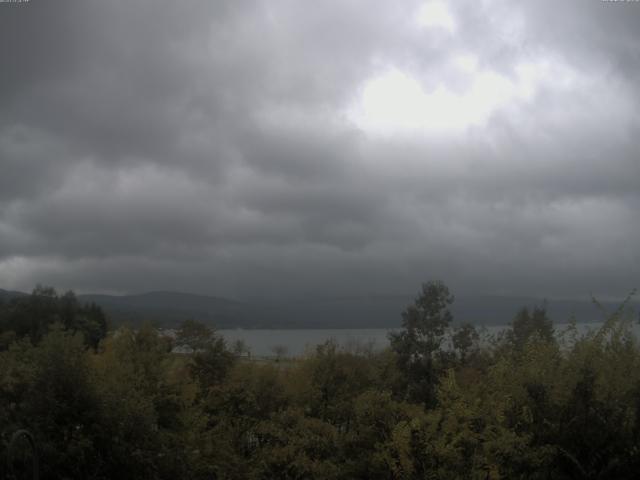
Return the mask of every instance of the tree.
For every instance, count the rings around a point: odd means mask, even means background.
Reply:
[[[224,379],[235,362],[236,355],[228,349],[224,338],[216,334],[213,329],[195,320],[187,320],[182,322],[176,336],[176,344],[191,353],[191,357],[189,361],[189,369],[192,376],[205,392],[210,387],[219,383]]]
[[[233,344],[231,349],[234,354],[239,357],[246,356],[251,358],[251,350],[248,344],[242,339],[237,339]]]
[[[278,362],[287,355],[288,351],[288,348],[284,345],[275,345],[271,347],[271,351],[276,357],[275,361]]]
[[[315,354],[307,360],[301,370],[303,377],[298,379],[299,387],[308,381],[310,387],[306,392],[311,395],[305,400],[306,408],[324,421],[334,424],[348,423],[347,418],[352,414],[353,404],[353,398],[365,389],[372,377],[372,365],[366,358],[349,353],[340,351],[337,344],[334,340],[329,340],[322,344],[317,346]]]
[[[542,340],[550,342],[554,341],[554,334],[553,323],[547,314],[546,305],[534,307],[530,314],[528,307],[522,308],[517,314],[511,323],[511,329],[508,333],[508,338],[517,350],[522,350],[527,341],[535,335]]]
[[[400,370],[404,372],[406,380],[406,390],[408,397],[412,400],[422,402],[427,406],[433,406],[435,399],[435,387],[437,383],[437,365],[442,353],[441,347],[446,330],[453,319],[449,307],[455,299],[445,284],[439,281],[430,281],[422,285],[422,290],[415,302],[402,313],[403,323],[403,330],[397,333],[390,333],[391,348],[396,352]]]
[[[88,352],[79,333],[72,334],[55,323],[35,347],[26,339],[15,343],[0,356],[0,403],[3,407],[0,416],[0,434],[11,433],[23,428],[28,430],[37,440],[42,478],[90,478],[99,454],[92,438],[99,415],[100,403],[92,384]]]
[[[187,349],[191,352],[197,352],[206,349],[212,342],[214,340],[215,334],[213,330],[202,323],[192,319],[182,321],[176,334],[176,346]]]
[[[466,361],[467,357],[477,343],[479,338],[479,334],[474,326],[468,323],[466,323],[455,329],[455,330],[452,336],[452,342],[453,348],[457,351],[462,363]]]
[[[188,374],[185,356],[171,353],[172,343],[168,337],[161,335],[151,324],[144,324],[139,330],[133,330],[123,327],[109,336],[100,352],[93,356],[94,377],[101,404],[101,422],[96,438],[98,449],[105,459],[104,473],[99,478],[199,478],[192,474],[190,461],[199,458],[197,450],[200,446],[203,424],[202,413],[194,401],[197,387]]]
[[[0,306],[0,348],[6,348],[15,339],[28,338],[36,345],[55,323],[61,324],[64,329],[72,333],[78,332],[82,334],[85,344],[95,349],[106,336],[107,332],[107,322],[105,314],[100,307],[92,303],[88,304],[81,304],[71,290],[60,297],[53,288],[38,285],[30,295],[13,298],[7,303]]]

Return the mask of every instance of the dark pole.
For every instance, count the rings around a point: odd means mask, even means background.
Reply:
[[[33,454],[32,460],[33,474],[33,480],[39,480],[39,462],[37,446],[34,438],[29,431],[22,429],[15,432],[12,436],[8,446],[7,456],[8,470],[11,478],[16,478],[14,470],[14,450],[18,442],[22,437],[26,439],[30,446]]]

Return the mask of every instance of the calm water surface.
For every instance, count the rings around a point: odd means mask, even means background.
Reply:
[[[253,330],[233,329],[231,330],[219,330],[231,347],[235,341],[242,340],[247,345],[254,356],[275,356],[275,348],[281,348],[280,353],[286,356],[300,356],[314,350],[316,346],[332,339],[341,346],[353,348],[370,346],[374,349],[382,349],[389,346],[388,333],[397,329],[272,329],[257,329]],[[488,327],[478,327],[483,335],[492,335],[504,330],[507,326],[490,326]],[[603,325],[600,323],[584,323],[577,325],[579,332],[583,333]],[[556,333],[566,329],[567,324],[555,324]],[[639,330],[636,325],[635,331],[637,335]]]

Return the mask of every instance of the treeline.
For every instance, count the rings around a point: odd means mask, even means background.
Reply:
[[[558,333],[542,307],[518,311],[509,329],[495,338],[482,338],[471,325],[453,326],[449,308],[454,299],[442,282],[424,284],[417,300],[402,313],[403,328],[390,338],[390,347],[381,353],[364,348],[347,351],[328,341],[306,358],[267,363],[248,360],[229,350],[221,338],[198,322],[184,322],[175,339],[162,336],[150,326],[135,330],[122,328],[107,334],[105,318],[97,307],[78,305],[71,293],[61,296],[46,288],[0,306],[0,459],[5,458],[12,432],[27,428],[38,442],[42,478],[298,479],[632,479],[640,472],[640,348],[632,330],[632,319],[622,308],[608,317],[599,330],[580,335],[574,325]],[[8,472],[0,460],[0,479]]]

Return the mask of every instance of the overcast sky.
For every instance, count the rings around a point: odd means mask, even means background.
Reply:
[[[425,279],[443,279],[457,293],[521,294],[557,297],[595,294],[625,296],[640,280],[640,2],[468,0],[448,2],[347,0],[305,1],[32,0],[23,4],[0,3],[0,288],[30,290],[37,282],[84,292],[138,292],[167,289],[239,298],[413,293]]]

